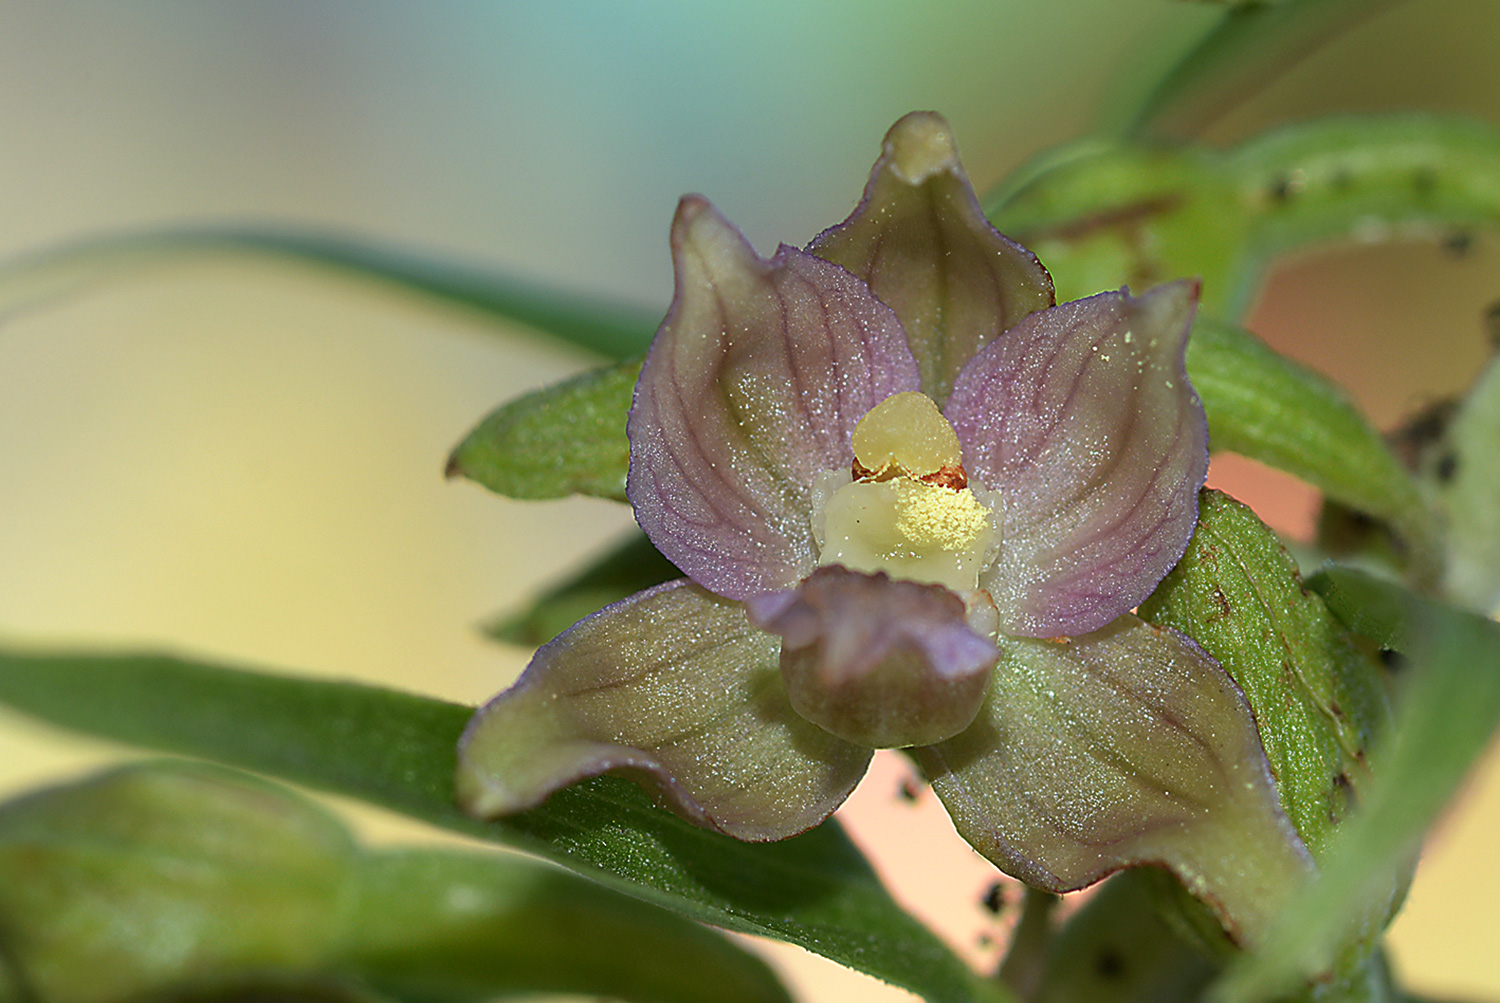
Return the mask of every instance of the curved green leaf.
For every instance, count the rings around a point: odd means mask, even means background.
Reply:
[[[1500,224],[1500,129],[1476,120],[1426,113],[1331,117],[1282,127],[1251,139],[1227,154],[1224,166],[1236,179],[1241,201],[1253,220],[1247,251],[1257,269],[1274,256],[1308,246],[1340,240],[1375,241],[1414,237],[1443,237],[1458,228]]]
[[[624,428],[641,364],[638,360],[599,368],[511,401],[489,414],[451,453],[445,472],[448,477],[462,476],[500,494],[521,499],[551,499],[576,493],[625,501],[625,479],[629,462],[629,445]]]
[[[1394,726],[1372,750],[1372,779],[1358,811],[1340,828],[1318,880],[1295,899],[1279,919],[1262,951],[1233,964],[1210,997],[1219,1003],[1245,1003],[1272,998],[1325,967],[1349,928],[1405,865],[1420,838],[1500,725],[1500,624],[1414,595],[1394,585],[1350,569],[1328,568],[1308,582],[1351,627],[1381,644],[1401,644],[1411,663],[1402,675]]]
[[[1284,0],[1278,3],[1240,2],[1226,12],[1223,19],[1156,86],[1130,120],[1126,131],[1189,138],[1326,42],[1400,0]]]
[[[611,357],[629,357],[643,352],[661,318],[650,311],[604,302],[464,264],[437,259],[365,239],[309,230],[238,226],[225,226],[135,231],[88,238],[0,263],[0,318],[36,308],[48,302],[137,271],[216,256],[258,256],[315,267],[373,281],[447,305],[470,309],[491,320],[520,324]]]
[[[746,844],[697,828],[652,805],[640,788],[605,776],[557,792],[539,809],[495,822],[479,822],[458,812],[453,795],[456,744],[472,708],[355,684],[301,680],[204,665],[162,656],[29,655],[0,653],[0,701],[59,725],[134,744],[212,759],[375,803],[459,832],[526,850],[566,865],[628,894],[705,922],[793,943],[937,1001],[1004,999],[1000,989],[973,975],[939,940],[893,902],[865,860],[834,823],[779,843]]]
[[[1296,475],[1334,500],[1388,522],[1406,549],[1406,557],[1419,581],[1436,579],[1439,556],[1438,532],[1415,481],[1340,389],[1324,378],[1274,351],[1249,332],[1204,317],[1197,322],[1187,348],[1187,371],[1204,404],[1209,423],[1211,448],[1238,453]]]
[[[1172,147],[1144,141],[1090,141],[1053,153],[1022,171],[1023,182],[1008,184],[984,203],[997,227],[1033,250],[1053,274],[1060,301],[1126,285],[1141,287],[1195,274],[1203,280],[1202,313],[1230,321],[1244,314],[1272,256],[1341,238],[1367,241],[1448,234],[1456,227],[1492,226],[1500,221],[1500,131],[1484,123],[1450,117],[1406,114],[1338,117],[1278,128],[1225,152],[1198,146]]]

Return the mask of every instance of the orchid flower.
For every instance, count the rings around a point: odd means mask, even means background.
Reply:
[[[1207,467],[1207,424],[1182,362],[1198,291],[1193,281],[1053,305],[1052,281],[1034,256],[990,227],[961,168],[946,121],[916,112],[894,125],[855,213],[802,250],[784,246],[766,260],[702,197],[683,198],[671,228],[676,296],[644,362],[627,428],[632,452],[626,493],[647,536],[687,577],[640,593],[586,618],[539,650],[520,680],[477,713],[461,744],[458,792],[465,809],[484,818],[526,810],[570,782],[609,771],[635,779],[687,820],[745,840],[780,840],[820,823],[848,797],[878,747],[910,749],[966,840],[1004,871],[1054,892],[1079,888],[1127,865],[1168,867],[1244,942],[1312,865],[1284,814],[1244,695],[1213,660],[1185,636],[1131,615],[1181,556],[1193,531]]]

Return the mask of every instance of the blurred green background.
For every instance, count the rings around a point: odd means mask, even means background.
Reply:
[[[973,2],[549,3],[4,1],[0,3],[0,259],[103,230],[170,223],[232,221],[307,223],[463,258],[549,283],[661,307],[671,293],[666,227],[679,194],[704,192],[764,251],[805,240],[849,212],[888,124],[911,108],[937,108],[952,119],[971,175],[982,189],[1037,151],[1116,121],[1223,9],[1179,0],[977,0]],[[5,321],[0,345],[0,634],[25,643],[158,647],[480,701],[509,682],[527,655],[482,641],[475,625],[559,575],[630,523],[628,511],[599,502],[515,503],[440,477],[446,450],[493,404],[586,366],[585,355],[370,286],[265,263],[217,261],[156,272]],[[1437,395],[1460,390],[1484,358],[1483,311],[1500,296],[1500,239],[1483,233],[1461,257],[1432,244],[1335,249],[1290,262],[1275,276],[1250,325],[1274,344],[1340,379],[1383,426]],[[1209,138],[1227,142],[1278,121],[1343,110],[1434,108],[1500,120],[1500,7],[1492,0],[1410,0],[1352,30],[1217,122]],[[1395,939],[1397,964],[1422,988],[1500,998],[1492,832],[1500,825],[1500,768],[1493,761],[1437,836]],[[989,872],[926,806],[894,806],[899,768],[887,764],[851,804],[850,826],[892,870],[895,889],[977,958],[987,921],[977,904]],[[58,779],[119,753],[0,713],[0,793]],[[1214,477],[1293,533],[1309,525],[1310,492],[1243,462],[1217,466]],[[813,999],[906,999],[790,949],[775,952]],[[415,829],[362,813],[376,835],[416,836]]]

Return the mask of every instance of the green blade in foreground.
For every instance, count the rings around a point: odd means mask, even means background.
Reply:
[[[308,230],[226,226],[136,231],[86,239],[0,263],[0,318],[27,311],[136,271],[219,256],[258,256],[326,269],[390,286],[446,305],[470,309],[492,320],[521,324],[606,356],[625,359],[643,353],[661,317],[653,312],[594,300],[468,265],[432,258],[367,240]]]
[[[1126,127],[1129,132],[1184,138],[1194,135],[1335,36],[1393,5],[1400,0],[1286,0],[1280,3],[1242,3],[1227,11],[1219,25],[1210,31],[1155,87]]]
[[[790,1003],[790,998],[765,963],[717,932],[584,879],[530,859],[441,850],[405,849],[368,852],[357,865],[358,904],[348,918],[348,933],[339,966],[391,997],[419,1003],[474,1003],[508,995],[553,992],[653,1003]]]
[[[654,807],[637,787],[613,778],[598,778],[561,791],[539,809],[489,824],[462,815],[452,802],[456,742],[472,711],[458,705],[356,684],[301,680],[198,664],[163,656],[27,655],[0,653],[0,701],[61,726],[146,747],[207,758],[367,801],[467,834],[526,850],[572,867],[615,888],[698,920],[803,946],[841,964],[911,990],[936,1003],[1005,999],[1001,990],[970,972],[938,939],[894,903],[865,860],[834,823],[779,843],[746,844],[702,830]]]
[[[1387,522],[1403,545],[1415,580],[1431,583],[1439,574],[1439,545],[1432,517],[1413,479],[1341,390],[1326,379],[1274,351],[1250,333],[1207,317],[1197,320],[1187,350],[1188,373],[1203,402],[1208,417],[1212,449],[1238,453],[1293,474],[1322,491],[1324,496]]]
[[[1379,643],[1401,645],[1412,661],[1401,682],[1394,728],[1372,753],[1372,782],[1359,812],[1342,827],[1319,879],[1289,905],[1260,951],[1233,964],[1209,997],[1217,1003],[1244,1003],[1277,997],[1329,963],[1329,953],[1353,918],[1366,908],[1371,887],[1403,863],[1500,724],[1500,624],[1414,595],[1372,576],[1347,569],[1330,568],[1308,581],[1345,623]]]

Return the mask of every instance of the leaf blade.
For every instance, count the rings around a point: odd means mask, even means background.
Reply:
[[[1285,0],[1279,3],[1242,3],[1233,7],[1161,80],[1130,119],[1126,128],[1129,133],[1182,137],[1194,135],[1332,38],[1400,0]]]
[[[187,227],[132,231],[89,237],[0,264],[0,318],[21,313],[129,273],[214,256],[253,256],[311,266],[382,283],[443,305],[468,309],[491,321],[522,324],[572,344],[615,358],[628,358],[645,350],[659,319],[653,312],[558,290],[471,265],[439,259],[375,241],[309,229],[244,226]]]
[[[348,925],[350,936],[339,958],[340,966],[393,998],[438,1003],[476,1003],[503,995],[557,992],[649,1003],[790,1003],[790,997],[764,962],[715,931],[572,874],[523,858],[435,849],[400,849],[367,852],[357,865],[358,903]]]
[[[1437,575],[1438,532],[1416,482],[1340,389],[1319,375],[1270,349],[1247,331],[1205,317],[1197,322],[1187,352],[1188,373],[1208,413],[1211,448],[1240,454],[1296,475],[1334,500],[1388,522],[1409,549],[1407,555],[1419,580],[1430,580]]]

